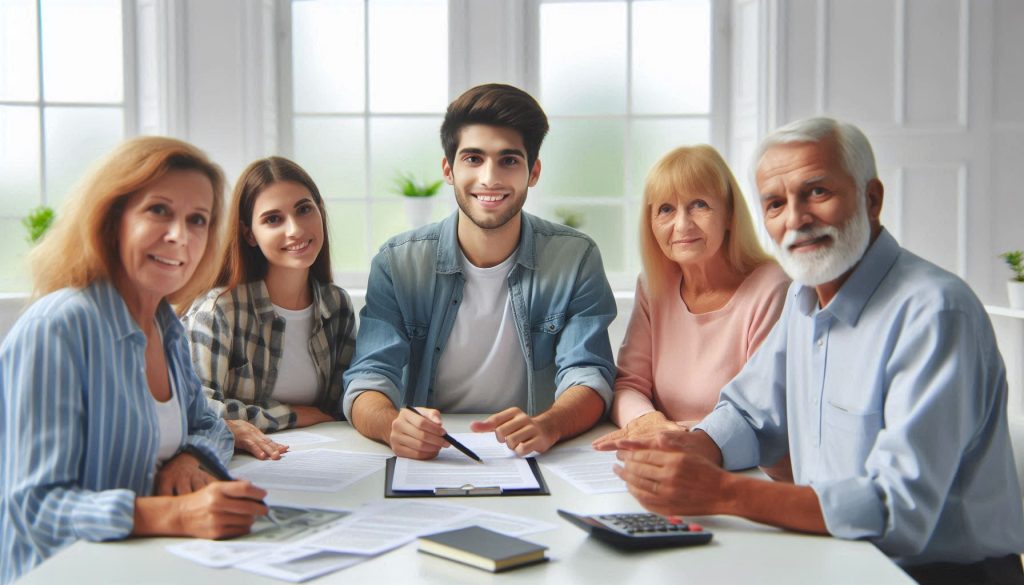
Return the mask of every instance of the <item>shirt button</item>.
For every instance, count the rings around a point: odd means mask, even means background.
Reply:
[[[823,347],[824,343],[825,342],[821,339],[820,338],[817,342],[817,346],[819,347]]]

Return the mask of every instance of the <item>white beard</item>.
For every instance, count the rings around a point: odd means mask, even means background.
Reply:
[[[787,230],[781,244],[771,241],[782,269],[796,282],[806,286],[818,286],[835,280],[853,268],[863,256],[870,242],[870,226],[867,213],[865,197],[863,193],[858,195],[859,204],[855,215],[841,228],[830,226],[795,231]],[[795,241],[815,238],[828,235],[831,239],[833,244],[811,252],[793,253],[788,249]]]

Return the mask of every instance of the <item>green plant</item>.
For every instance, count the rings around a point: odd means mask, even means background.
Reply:
[[[584,215],[582,211],[578,211],[563,207],[561,207],[554,210],[554,213],[561,223],[571,228],[578,229],[584,224]]]
[[[26,228],[27,234],[26,240],[31,244],[35,244],[43,236],[54,220],[55,214],[53,209],[44,205],[31,210],[27,216],[22,219],[22,225]]]
[[[418,198],[431,197],[437,194],[443,183],[442,179],[431,183],[419,181],[415,176],[410,173],[402,173],[396,177],[395,183],[399,193],[406,197],[413,197]]]
[[[1006,263],[1014,273],[1014,277],[1012,280],[1019,282],[1024,282],[1024,251],[1017,250],[1003,253],[1000,256]]]

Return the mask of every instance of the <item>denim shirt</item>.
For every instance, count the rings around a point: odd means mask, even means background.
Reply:
[[[575,385],[587,386],[603,397],[606,413],[611,401],[615,367],[606,328],[616,316],[616,307],[596,244],[583,233],[523,213],[517,258],[507,278],[511,302],[522,353],[527,364],[527,414],[534,415],[547,410],[562,392]],[[461,304],[465,280],[459,259],[457,234],[458,212],[441,222],[399,235],[386,242],[373,259],[353,362],[345,377],[344,415],[351,421],[351,406],[358,395],[367,390],[381,391],[396,405],[432,406],[434,397],[436,370]]]

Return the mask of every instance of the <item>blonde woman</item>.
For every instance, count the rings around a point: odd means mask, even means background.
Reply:
[[[96,541],[148,535],[171,535],[221,538],[247,533],[256,516],[266,514],[263,491],[246,482],[217,482],[198,462],[221,468],[231,458],[233,438],[221,419],[207,405],[189,359],[187,339],[170,303],[208,287],[221,213],[222,173],[193,146],[169,138],[145,137],[125,142],[99,165],[68,200],[52,230],[31,254],[36,299],[12,328],[0,348],[0,548],[0,583],[10,582],[78,538]]]
[[[780,315],[789,281],[782,269],[762,250],[741,192],[725,161],[711,146],[678,147],[658,161],[647,177],[640,220],[640,243],[644,271],[638,280],[633,311],[619,355],[611,417],[622,428],[596,440],[595,446],[619,438],[634,438],[694,424],[715,408],[720,390],[743,366],[760,345]]]

